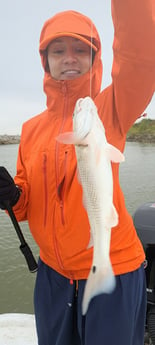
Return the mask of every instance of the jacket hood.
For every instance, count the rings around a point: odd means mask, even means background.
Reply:
[[[61,36],[70,36],[78,38],[91,45],[91,44],[95,51],[99,49],[100,47],[100,39],[96,28],[92,21],[86,16],[80,13],[75,11],[70,10],[68,11],[60,12],[47,20],[44,24],[44,25],[41,32],[40,39],[40,44],[39,49],[41,54],[44,50],[45,50],[50,42],[54,39]],[[86,36],[83,39],[82,36]],[[93,42],[90,42],[90,38],[91,40]]]
[[[101,45],[99,35],[95,26],[91,20],[86,16],[78,12],[69,10],[69,11],[60,12],[49,19],[44,23],[41,33],[40,38],[39,51],[42,59],[43,67],[45,67],[44,60],[46,50],[50,42],[58,37],[65,36],[69,36],[77,38],[81,40],[89,45],[93,48],[95,52],[101,50]]]
[[[93,99],[97,95],[100,90],[102,77],[101,47],[99,35],[95,26],[91,20],[86,16],[80,13],[75,11],[70,10],[68,11],[60,12],[49,19],[44,23],[41,33],[40,38],[39,50],[41,57],[43,67],[45,72],[44,83],[44,90],[47,95],[48,100],[49,98],[50,87],[54,90],[54,84],[62,84],[62,81],[57,81],[52,78],[46,68],[47,64],[47,48],[51,41],[61,36],[69,36],[77,38],[88,44],[95,52],[95,57],[91,69],[89,73],[89,82],[88,79],[88,72],[86,77],[87,79],[87,85],[89,85],[89,91],[86,86],[84,97],[90,94],[90,84],[92,83],[93,92],[92,95]],[[80,81],[83,83],[85,78],[77,78],[79,86],[79,91],[81,87],[85,87],[85,84],[80,85]],[[70,81],[72,82],[67,84],[75,84],[75,81]],[[48,107],[49,109],[49,103],[47,99]],[[47,91],[47,83],[49,87]]]

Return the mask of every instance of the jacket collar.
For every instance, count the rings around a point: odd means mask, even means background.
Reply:
[[[99,94],[101,86],[102,72],[102,62],[96,55],[95,57],[92,68],[85,74],[73,80],[59,81],[53,79],[49,73],[45,73],[44,80],[44,91],[46,95],[47,99],[47,107],[49,112],[59,111],[60,107],[60,103],[63,97],[68,98],[70,105],[69,110],[73,111],[77,99],[86,97],[87,96],[91,96],[93,100]]]

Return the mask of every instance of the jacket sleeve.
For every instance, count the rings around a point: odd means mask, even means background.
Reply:
[[[155,88],[155,0],[112,0],[112,15],[114,27],[114,31],[113,52],[114,56],[112,70],[113,89],[115,106],[122,133],[126,133],[131,126],[135,121],[143,112],[149,103],[153,95]]]
[[[27,180],[26,170],[24,165],[24,161],[22,153],[22,135],[21,138],[21,142],[19,146],[18,156],[17,163],[17,174],[14,179],[17,186],[18,185],[20,187],[21,191],[22,191],[19,199],[17,203],[14,207],[13,209],[17,218],[18,222],[19,221],[27,220],[27,212],[28,200],[29,188]]]

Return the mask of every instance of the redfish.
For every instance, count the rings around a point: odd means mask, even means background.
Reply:
[[[107,142],[104,127],[99,117],[96,106],[90,97],[88,97],[79,99],[76,103],[73,118],[73,132],[62,133],[57,138],[58,141],[68,144],[74,144],[76,153],[78,173],[79,178],[83,191],[83,198],[84,206],[87,212],[90,226],[90,241],[87,248],[93,247],[93,255],[92,266],[89,273],[85,287],[82,304],[82,315],[86,314],[91,299],[99,294],[106,293],[111,293],[115,288],[116,283],[110,258],[111,229],[118,224],[118,214],[113,203],[113,179],[111,163],[112,162],[118,163],[124,161],[124,156],[118,149]]]

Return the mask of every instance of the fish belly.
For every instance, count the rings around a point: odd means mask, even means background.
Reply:
[[[116,211],[113,204],[113,185],[111,165],[103,156],[98,165],[96,167],[96,161],[89,147],[81,148],[78,147],[76,154],[77,154],[77,161],[80,178],[83,190],[84,206],[87,212],[91,230],[91,234],[93,241],[93,260],[91,269],[87,280],[82,303],[82,313],[86,314],[91,299],[95,296],[102,293],[111,293],[115,286],[115,279],[112,268],[109,255],[110,249],[111,231],[111,227],[117,225],[118,219]]]

